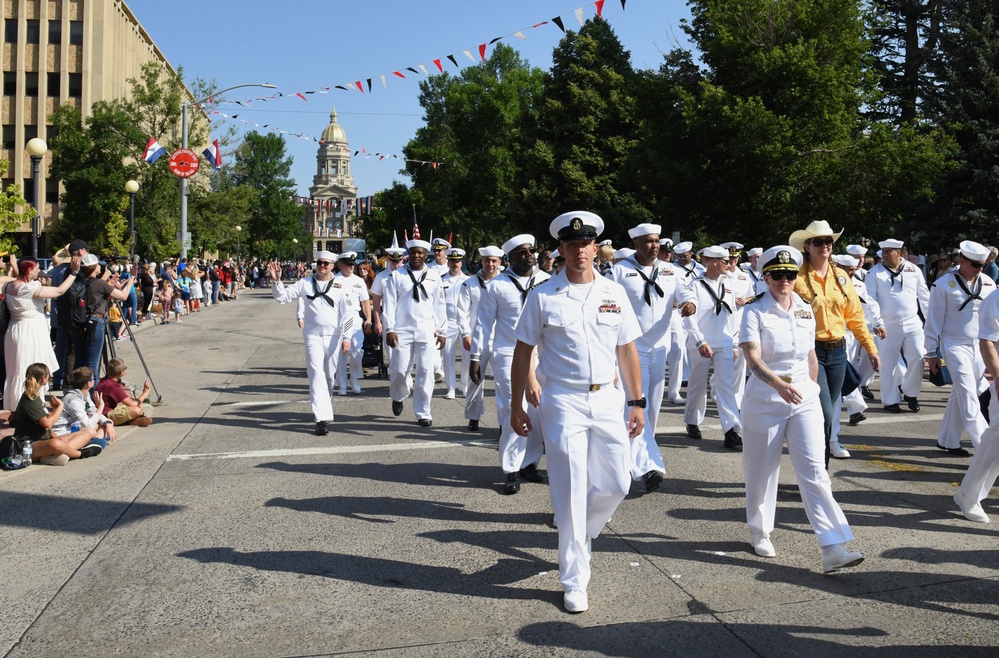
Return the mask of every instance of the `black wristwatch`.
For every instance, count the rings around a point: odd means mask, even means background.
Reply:
[[[637,407],[645,409],[647,405],[647,401],[645,397],[635,400],[631,400],[627,401],[627,406],[633,407]]]

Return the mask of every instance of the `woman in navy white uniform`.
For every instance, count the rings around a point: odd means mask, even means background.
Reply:
[[[819,397],[818,364],[815,352],[815,321],[812,308],[792,291],[802,262],[802,254],[793,247],[783,245],[769,248],[759,260],[768,289],[746,305],[740,332],[740,344],[752,375],[746,389],[744,408],[754,411],[743,415],[744,445],[743,460],[746,485],[746,508],[754,552],[763,557],[775,557],[776,553],[769,537],[773,531],[782,447],[787,443],[805,510],[822,550],[822,569],[827,573],[859,564],[864,558],[861,553],[848,551],[844,546],[853,536],[843,512],[833,497],[829,477],[824,466],[825,446],[822,409]]]

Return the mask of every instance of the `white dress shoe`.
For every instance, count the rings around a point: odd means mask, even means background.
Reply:
[[[353,393],[358,394],[362,393],[362,389],[360,383],[356,380],[354,380],[352,384],[352,389]]]
[[[990,523],[990,517],[984,511],[979,502],[973,502],[964,497],[958,488],[954,495],[954,500],[960,509],[965,518],[976,523]]]
[[[832,457],[839,459],[849,459],[851,455],[848,451],[839,444],[838,441],[834,442],[830,441],[830,453]]]
[[[575,589],[566,591],[564,595],[564,605],[566,610],[571,613],[580,613],[588,610],[588,600],[586,592],[582,590]]]
[[[823,547],[822,566],[824,573],[830,573],[835,572],[841,569],[855,566],[863,562],[864,558],[863,553],[849,551],[841,544],[834,544],[834,545]]]
[[[776,557],[776,552],[770,540],[768,535],[753,533],[751,543],[753,549],[757,555],[767,558],[772,558]]]
[[[669,398],[669,402],[673,404],[681,405],[685,404],[685,399],[681,396],[675,396],[677,397]]]
[[[347,391],[346,387],[341,387],[338,392],[340,396],[345,396],[347,395]]]
[[[449,388],[443,397],[446,399],[454,399],[455,397],[455,393],[454,389]]]

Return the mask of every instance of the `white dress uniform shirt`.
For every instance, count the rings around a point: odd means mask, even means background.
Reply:
[[[815,347],[815,321],[811,307],[793,292],[791,309],[785,311],[769,292],[746,306],[739,338],[740,343],[756,343],[761,359],[774,375],[792,384],[801,395],[802,401],[796,405],[784,401],[774,387],[752,375],[746,387],[745,404],[752,412],[744,416],[743,458],[746,493],[747,522],[752,533],[769,536],[774,526],[782,448],[786,441],[797,478],[806,514],[821,547],[850,542],[854,537],[842,510],[833,497],[830,480],[825,467],[825,442],[822,411],[819,399],[819,385],[810,378],[808,370],[809,354]]]
[[[463,341],[466,337],[471,340],[477,320],[478,307],[481,295],[487,284],[479,272],[464,280],[459,289],[457,305],[457,311],[460,335]],[[486,369],[489,365],[492,342],[492,334],[483,338],[483,343],[479,357],[480,379],[479,384],[467,383],[466,396],[465,419],[470,420],[479,420],[484,412],[484,386]],[[471,350],[465,356],[470,360]]]
[[[445,334],[446,341],[442,356],[445,384],[450,389],[447,397],[451,397],[456,386],[456,358],[461,340],[460,322],[458,305],[461,287],[464,281],[470,277],[459,270],[458,276],[452,276],[449,272],[442,277],[442,286],[444,293],[447,318],[447,326]],[[468,385],[468,378],[467,371],[469,360],[469,353],[462,348],[463,356],[463,372],[461,390],[463,395]]]
[[[362,364],[363,354],[364,332],[362,303],[370,301],[370,297],[366,282],[359,276],[352,274],[349,278],[340,273],[334,276],[334,288],[341,287],[355,298],[354,308],[358,311],[358,316],[351,334],[348,338],[352,344],[349,354],[341,354],[338,372],[338,382],[341,393],[345,395],[348,379],[348,365],[351,380],[355,381],[363,378],[363,368]]]
[[[882,262],[874,266],[863,280],[868,296],[879,305],[887,336],[879,341],[879,351],[882,360],[881,375],[881,400],[884,405],[899,404],[903,396],[918,397],[922,383],[925,339],[920,312],[927,313],[929,304],[929,291],[921,270],[913,264],[903,261],[897,271],[892,271]],[[901,364],[900,355],[904,355],[906,365]],[[859,294],[862,286],[854,285]]]
[[[931,287],[925,326],[925,353],[933,356],[939,348],[953,381],[937,443],[944,448],[959,448],[962,428],[967,431],[976,449],[987,426],[981,413],[977,395],[985,390],[984,367],[978,344],[979,324],[979,307],[996,289],[995,283],[981,272],[970,284],[955,268],[941,277]]]

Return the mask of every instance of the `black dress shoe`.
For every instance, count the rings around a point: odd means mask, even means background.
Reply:
[[[504,493],[509,494],[514,494],[520,491],[519,473],[511,473],[507,475],[507,480],[504,486]]]
[[[315,429],[315,434],[318,436],[324,436],[328,434],[327,421],[317,421]]]
[[[392,411],[394,416],[400,416],[403,410],[404,406],[403,401],[396,401],[392,400]]]
[[[884,406],[884,410],[891,413],[903,413],[899,403],[893,404]]]
[[[917,398],[903,395],[903,399],[907,404],[910,411],[916,412],[920,412],[920,405]]]
[[[861,389],[862,397],[867,400],[873,400],[875,396],[873,394],[868,386],[862,386]]]
[[[867,419],[867,418],[862,412],[858,412],[850,415],[849,424],[851,426],[855,426],[861,422]]]
[[[660,486],[664,480],[664,476],[658,471],[650,471],[642,476],[642,480],[644,481],[646,492],[652,492],[660,488]]]
[[[418,419],[418,425],[422,427],[429,427],[433,425],[433,421],[430,419]]]
[[[702,435],[700,430],[698,426],[693,424],[686,424],[686,433],[689,438],[696,439],[702,439]]]
[[[526,468],[520,469],[519,474],[524,479],[533,483],[544,483],[544,477],[535,464],[529,464]]]
[[[952,455],[957,456],[962,456],[964,457],[971,456],[971,453],[962,447],[954,448],[947,448],[943,446],[938,442],[937,447],[941,450],[945,451]]]
[[[743,443],[740,435],[733,429],[726,431],[723,444],[725,448],[741,452],[743,449]]]
[[[467,427],[468,431],[477,431],[479,427],[479,422],[480,421],[472,419],[474,420],[469,420],[468,425]]]

